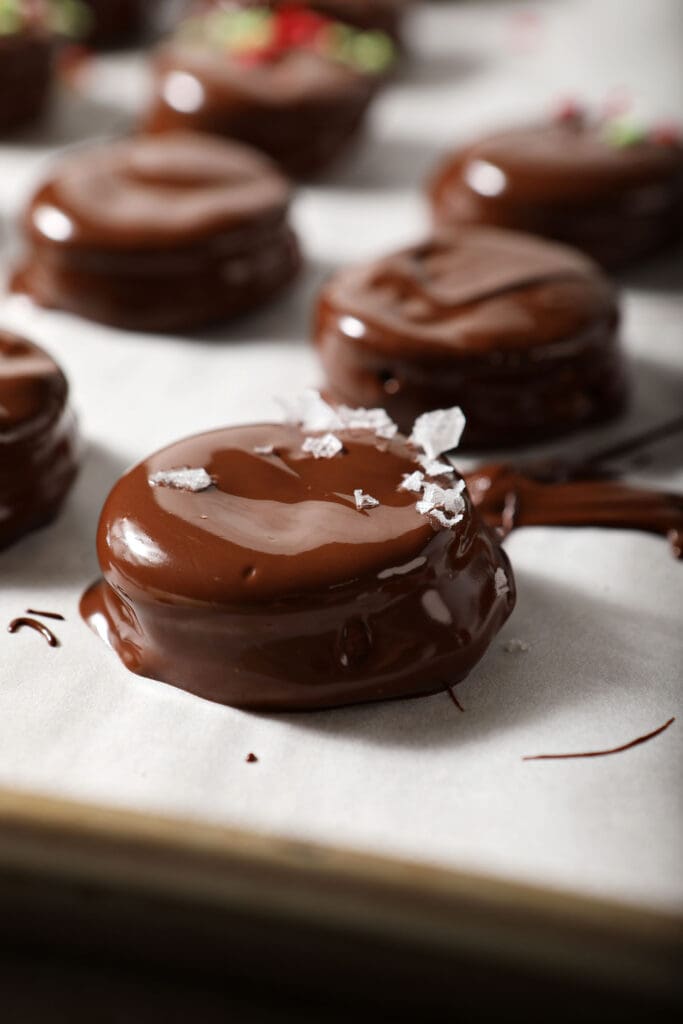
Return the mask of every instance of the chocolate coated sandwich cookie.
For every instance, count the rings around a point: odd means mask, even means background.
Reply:
[[[159,48],[153,59],[155,80],[153,104],[143,126],[151,133],[190,129],[242,140],[271,155],[288,173],[298,177],[314,174],[338,156],[359,129],[370,101],[393,62],[396,48],[384,33],[359,31],[332,21],[310,10],[220,7],[183,21],[174,38]]]
[[[474,512],[462,479],[438,454],[455,446],[463,426],[460,410],[442,411],[417,423],[413,438],[405,440],[381,410],[334,410],[314,394],[292,422],[226,428],[183,440],[146,459],[119,480],[104,505],[98,531],[98,555],[104,578],[82,597],[81,613],[132,672],[172,684],[217,702],[261,710],[310,709],[434,693],[463,679],[481,657],[512,610],[515,590],[510,566],[496,536]]]
[[[619,314],[613,289],[594,263],[577,251],[530,236],[487,228],[464,228],[370,263],[341,270],[325,285],[318,300],[314,335],[332,399],[351,404],[382,405],[404,431],[425,410],[460,404],[468,420],[462,444],[470,448],[516,445],[545,439],[612,416],[623,410],[626,396],[625,370],[618,335]]]
[[[68,390],[66,378],[49,355],[33,343],[6,331],[0,330],[0,549],[15,541],[24,534],[49,522],[57,513],[76,475],[78,450],[75,419],[67,404]]]
[[[297,243],[287,220],[290,186],[266,158],[239,144],[183,133],[157,137],[136,137],[77,151],[62,159],[32,198],[22,221],[28,249],[26,261],[14,279],[14,288],[28,292],[37,302],[115,326],[152,331],[173,331],[224,320],[257,306],[274,295],[296,275],[300,262]]]
[[[683,147],[679,130],[666,124],[646,131],[622,117],[596,121],[587,117],[581,110],[570,106],[546,123],[502,131],[482,138],[452,154],[442,165],[429,187],[436,224],[454,226],[483,224],[531,232],[579,247],[605,266],[618,268],[650,255],[683,235]]]

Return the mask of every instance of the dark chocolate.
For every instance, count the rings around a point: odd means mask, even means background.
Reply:
[[[64,157],[32,198],[23,219],[29,257],[14,279],[14,288],[28,292],[39,304],[66,310],[109,324],[139,330],[178,330],[231,317],[261,304],[295,276],[300,262],[296,240],[287,222],[290,186],[266,159],[243,146],[205,137],[173,134],[157,138],[139,137],[92,147]]]
[[[624,407],[627,388],[618,334],[619,315],[614,290],[595,265],[577,251],[526,235],[474,227],[452,237],[444,235],[375,262],[342,270],[321,290],[313,333],[327,377],[330,396],[350,405],[383,406],[404,431],[423,411],[460,404],[468,420],[462,447],[512,446],[563,433],[618,414]]]
[[[97,49],[108,49],[137,41],[148,27],[152,14],[159,5],[158,0],[79,0],[87,7],[90,16],[82,42]]]
[[[48,354],[27,340],[0,329],[0,550],[29,531],[44,525],[56,515],[76,475],[78,448],[75,419],[67,403],[68,387],[64,375]]]
[[[434,693],[459,682],[478,661],[514,606],[514,583],[508,561],[495,536],[473,512],[466,494],[462,521],[447,529],[416,510],[417,494],[398,489],[403,477],[416,471],[415,452],[403,439],[381,440],[366,430],[340,432],[344,450],[332,458],[317,458],[301,449],[307,435],[295,425],[270,424],[231,428],[189,438],[148,458],[120,479],[104,505],[98,531],[98,555],[104,578],[82,596],[81,613],[133,672],[170,683],[218,702],[262,710],[310,709]],[[153,474],[185,467],[205,470],[205,480],[193,491],[149,483]],[[353,492],[360,489],[380,503],[358,511]],[[273,454],[259,454],[254,450],[273,445]]]
[[[268,154],[290,175],[300,178],[316,174],[339,156],[359,130],[369,104],[381,82],[381,74],[364,73],[329,56],[316,44],[287,45],[251,59],[250,55],[239,55],[206,40],[181,36],[160,46],[153,57],[154,100],[142,128],[151,133],[191,130],[240,140]]]
[[[562,464],[557,478],[544,467],[539,467],[539,480],[531,466],[525,468],[499,463],[479,467],[465,475],[472,501],[489,525],[500,528],[503,533],[524,526],[588,526],[633,529],[660,534],[667,537],[675,557],[683,557],[683,495],[639,488],[617,480],[595,478],[588,469],[584,479],[579,465],[570,472]],[[511,495],[515,500],[514,516],[510,516]]]
[[[617,747],[601,750],[576,753],[545,754],[525,756],[521,759],[525,761],[548,760],[556,760],[590,758],[606,756],[626,751],[642,744],[658,736],[668,729],[675,720],[672,716],[668,721],[654,730]]]
[[[41,635],[51,647],[55,647],[59,646],[59,640],[48,626],[33,618],[23,617],[19,617],[11,621],[8,626],[8,633],[13,634],[22,628],[28,628],[33,630]]]
[[[579,247],[605,266],[613,268],[632,263],[662,248],[683,235],[683,145],[673,137],[660,137],[656,132],[620,138],[618,123],[594,123],[579,115],[541,124],[509,130],[487,136],[449,156],[431,183],[430,194],[437,225],[456,227],[479,224],[530,232]]]
[[[0,136],[25,126],[38,119],[44,110],[48,99],[52,76],[54,43],[49,34],[41,31],[23,31],[15,33],[0,34]]]
[[[65,617],[60,613],[38,610],[29,608],[26,611],[28,615],[38,616],[60,621],[65,621]]]

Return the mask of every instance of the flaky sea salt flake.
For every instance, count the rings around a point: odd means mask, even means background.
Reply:
[[[330,459],[334,457],[343,450],[343,444],[333,433],[327,433],[320,437],[307,437],[302,446],[303,451],[313,455],[315,459],[325,458]]]
[[[329,431],[341,429],[343,425],[341,418],[333,407],[325,401],[316,389],[306,389],[293,399],[278,398],[279,403],[284,409],[288,421],[299,424],[305,432]]]
[[[373,432],[382,439],[392,439],[398,431],[398,427],[390,418],[385,410],[381,408],[356,408],[342,405],[336,410],[344,428],[352,430],[368,430]]]
[[[430,459],[437,459],[440,455],[457,447],[460,441],[465,425],[465,417],[461,409],[457,406],[449,409],[436,410],[422,414],[415,421],[410,439],[411,442],[422,449]]]
[[[150,475],[148,479],[151,486],[162,486],[185,491],[198,492],[205,490],[213,485],[213,479],[204,468],[195,468],[183,467],[164,471],[158,471]]]
[[[504,650],[508,653],[525,653],[529,651],[531,646],[528,642],[516,638],[512,638],[504,643]]]
[[[416,493],[420,493],[424,485],[424,474],[420,471],[416,471],[410,474],[404,474],[402,482],[398,486],[398,490]]]
[[[380,502],[375,498],[368,494],[366,494],[360,489],[354,489],[354,496],[355,504],[357,510],[361,510],[373,508],[379,506]]]
[[[496,595],[501,598],[510,591],[510,588],[507,576],[504,570],[500,567],[496,569],[494,576],[494,583]]]
[[[425,455],[417,455],[416,460],[422,467],[427,476],[435,477],[449,474],[452,475],[455,471],[453,466],[448,462],[432,459]]]
[[[262,455],[272,455],[274,452],[274,444],[266,444],[264,445],[258,445],[254,446],[253,451],[255,454]]]

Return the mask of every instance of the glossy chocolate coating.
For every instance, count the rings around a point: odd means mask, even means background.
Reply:
[[[23,220],[29,250],[27,262],[15,278],[14,287],[26,291],[42,305],[64,309],[101,322],[140,330],[177,330],[228,318],[258,305],[291,280],[300,266],[297,243],[287,221],[290,186],[264,157],[240,145],[188,134],[174,134],[158,138],[139,137],[93,147],[65,157],[32,198]]]
[[[502,528],[505,533],[522,526],[594,526],[633,529],[660,534],[667,537],[675,557],[683,558],[683,495],[635,487],[621,481],[591,476],[587,468],[584,475],[580,466],[572,468],[569,476],[564,479],[562,466],[526,470],[502,463],[483,466],[467,474],[466,479],[473,502],[490,526]]]
[[[431,183],[430,194],[436,222],[442,226],[481,224],[526,231],[561,241],[584,250],[604,266],[618,267],[647,256],[683,234],[683,147],[679,144],[644,140],[630,145],[616,145],[606,140],[607,127],[571,120],[509,130],[488,136],[459,151],[446,160]]]
[[[359,128],[377,85],[376,76],[358,74],[312,50],[290,50],[271,61],[250,65],[207,45],[172,42],[158,49],[154,58],[155,97],[144,127],[148,132],[157,133],[187,129],[241,140],[270,155],[288,173],[296,177],[305,177],[315,173],[335,159]]]
[[[415,471],[414,451],[403,440],[381,441],[367,431],[340,432],[345,451],[328,460],[301,451],[306,435],[295,425],[264,424],[220,430],[186,439],[148,458],[118,481],[104,505],[98,531],[98,554],[104,577],[82,598],[81,613],[133,672],[179,686],[207,698],[240,707],[269,710],[309,709],[432,693],[461,681],[476,663],[514,606],[514,584],[508,562],[494,535],[471,510],[468,497],[463,521],[447,530],[415,511],[416,494],[398,490],[403,474]],[[199,492],[150,485],[149,474],[186,466],[205,468],[214,485]],[[379,500],[380,506],[358,512],[353,493],[358,487]],[[509,590],[502,594],[493,579],[498,568],[506,574]],[[255,446],[275,445],[272,455],[256,454]]]
[[[0,330],[0,548],[5,547],[24,534],[50,521],[56,514],[76,475],[77,447],[75,420],[67,405],[67,382],[59,368],[45,352],[27,340]]]
[[[36,120],[43,112],[48,96],[52,76],[53,42],[47,34],[29,31],[0,35],[0,134],[4,134],[24,126]]]
[[[617,334],[618,312],[612,288],[595,266],[579,252],[525,235],[477,227],[429,241],[370,264],[344,269],[331,279],[321,293],[316,314],[315,339],[333,397],[353,406],[384,406],[403,431],[409,432],[416,417],[426,410],[461,405],[467,419],[463,447],[509,446],[564,432],[618,413],[624,404],[625,378]]]

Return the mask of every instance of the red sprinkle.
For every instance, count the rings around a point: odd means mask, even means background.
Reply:
[[[556,107],[553,116],[555,121],[562,124],[574,125],[578,126],[584,122],[586,112],[584,106],[574,99],[570,98],[566,98],[559,103]]]
[[[682,139],[682,133],[681,126],[673,122],[664,122],[660,124],[653,126],[648,133],[648,138],[652,143],[668,146],[675,146],[680,144]]]

